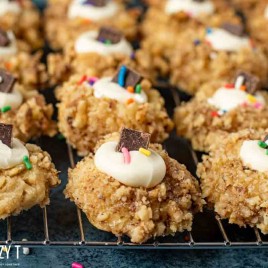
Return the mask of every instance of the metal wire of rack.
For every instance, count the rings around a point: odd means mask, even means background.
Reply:
[[[205,249],[214,248],[234,248],[249,247],[268,248],[268,242],[262,240],[261,236],[257,228],[254,228],[254,232],[256,237],[256,241],[249,241],[237,242],[231,241],[219,216],[215,214],[215,219],[218,225],[219,230],[222,236],[222,241],[216,242],[208,242],[204,241],[200,242],[196,242],[192,232],[188,232],[188,239],[184,242],[160,242],[156,240],[150,243],[139,245],[130,242],[124,241],[124,237],[118,237],[116,241],[90,241],[85,238],[84,228],[82,219],[81,210],[77,207],[77,219],[80,239],[76,241],[55,241],[50,239],[49,234],[49,230],[47,208],[43,207],[43,227],[44,239],[39,241],[17,241],[12,239],[12,216],[7,219],[6,241],[0,241],[0,245],[18,245],[26,247],[35,247],[39,246],[48,247],[81,247],[104,248],[135,248],[158,249],[198,249],[207,248]],[[75,167],[74,157],[72,148],[68,145],[68,151],[71,167]],[[192,151],[193,157],[197,162],[197,157],[194,151]]]
[[[168,241],[160,241],[157,238],[151,241],[140,245],[129,242],[125,237],[117,237],[116,240],[94,241],[86,238],[85,233],[85,229],[82,218],[82,213],[80,209],[76,208],[77,225],[79,237],[77,240],[56,240],[50,239],[50,231],[53,227],[50,230],[47,209],[45,206],[42,210],[43,218],[43,239],[37,240],[21,241],[13,239],[12,230],[12,217],[7,218],[6,223],[6,239],[2,241],[0,239],[0,245],[4,245],[8,246],[13,245],[27,247],[75,247],[80,248],[84,247],[93,248],[107,248],[130,249],[196,249],[245,248],[268,248],[268,240],[261,238],[265,236],[262,236],[257,228],[253,228],[254,238],[252,241],[233,241],[229,236],[228,232],[221,219],[218,215],[214,215],[214,220],[216,221],[218,230],[220,234],[221,239],[220,241],[212,242],[207,239],[203,239],[202,241],[196,240],[193,232],[186,232],[187,239],[183,241],[172,240],[172,242]],[[74,152],[70,145],[67,145],[68,156],[69,162],[69,166],[73,168],[75,165],[75,161]],[[180,102],[180,98],[175,89],[169,88],[176,107]],[[189,146],[192,159],[196,166],[198,162],[198,158],[194,150]]]

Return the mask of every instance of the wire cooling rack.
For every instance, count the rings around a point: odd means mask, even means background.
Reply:
[[[225,248],[268,248],[268,237],[261,234],[257,228],[239,228],[238,226],[228,224],[225,220],[221,220],[219,216],[215,215],[213,211],[206,210],[202,213],[197,214],[194,220],[192,232],[179,233],[174,236],[170,236],[153,239],[141,245],[131,243],[127,237],[116,237],[111,234],[98,230],[89,224],[83,213],[68,200],[65,200],[62,192],[67,182],[67,172],[68,167],[74,167],[79,158],[71,147],[64,142],[54,139],[43,139],[38,143],[51,154],[57,168],[64,171],[60,174],[62,185],[56,189],[52,190],[50,206],[44,207],[41,212],[39,208],[34,208],[15,217],[10,217],[5,221],[0,222],[0,245],[18,245],[26,247],[85,247],[92,248],[145,249],[199,249],[204,248],[208,249]],[[173,132],[170,138],[164,143],[164,147],[172,157],[185,164],[190,171],[194,174],[198,160],[198,156],[192,149],[188,142],[178,137]],[[168,111],[171,115],[173,109],[185,96],[179,94],[173,89],[169,90],[164,87],[159,87],[160,92],[165,98]],[[22,238],[27,238],[28,241],[22,241]]]

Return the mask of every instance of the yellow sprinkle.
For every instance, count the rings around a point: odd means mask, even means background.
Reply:
[[[143,148],[141,148],[140,147],[139,152],[149,157],[151,154],[151,152],[150,151]]]
[[[250,102],[255,103],[256,102],[256,98],[252,95],[248,94],[247,97]]]

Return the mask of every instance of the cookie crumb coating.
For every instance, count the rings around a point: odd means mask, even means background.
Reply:
[[[53,108],[52,104],[46,104],[45,99],[42,95],[32,92],[31,93],[30,97],[26,98],[20,107],[16,109],[12,109],[4,113],[0,113],[0,123],[13,124],[13,136],[25,142],[39,137],[42,135],[46,135],[52,137],[57,133],[57,128],[56,124],[52,119],[53,112]]]
[[[57,186],[60,182],[58,178],[58,173],[54,165],[51,161],[51,158],[47,152],[42,151],[40,147],[32,144],[25,144],[29,152],[29,158],[32,166],[32,170],[27,170],[23,162],[20,164],[12,168],[4,170],[0,170],[0,218],[4,219],[12,215],[17,215],[24,210],[27,210],[36,205],[43,207],[50,203],[49,196],[50,188]]]
[[[207,44],[204,39],[206,28],[200,29],[198,34],[190,30],[185,32],[181,39],[178,40],[176,48],[173,53],[171,59],[171,68],[172,68],[170,80],[171,83],[181,88],[193,96],[202,84],[207,83],[213,80],[218,80],[233,81],[233,76],[237,70],[242,69],[247,72],[259,77],[262,85],[263,86],[267,85],[267,80],[268,66],[265,53],[259,48],[245,48],[241,49],[237,52],[233,52],[219,51],[215,53],[212,47]],[[200,44],[196,45],[194,43],[195,38],[200,39]],[[188,46],[184,46],[186,42]]]
[[[193,18],[183,12],[178,12],[171,15],[164,12],[166,0],[150,0],[148,2],[149,6],[144,19],[141,25],[141,31],[143,38],[141,42],[141,54],[146,54],[150,61],[151,66],[153,67],[157,75],[167,77],[171,71],[172,73],[172,67],[170,63],[172,59],[174,50],[176,50],[177,42],[184,36],[184,32],[190,29],[192,32],[198,32],[200,27],[218,27],[223,23],[227,21],[235,24],[240,23],[240,18],[235,13],[234,9],[224,1],[218,0],[214,0],[213,3],[215,6],[215,13],[211,15],[205,15],[198,17],[198,19]],[[187,47],[191,41],[188,39],[183,39],[183,46]],[[157,24],[157,32],[156,30],[156,26]]]
[[[42,53],[38,52],[34,54],[31,54],[27,52],[20,51],[16,55],[12,56],[7,59],[0,59],[0,67],[5,69],[16,77],[19,83],[23,84],[27,90],[37,90],[44,87],[48,81],[48,77],[45,65],[41,61]]]
[[[19,3],[21,5],[22,11],[18,14],[9,12],[2,16],[0,16],[0,24],[2,29],[7,31],[9,30],[13,31],[15,35],[18,40],[19,46],[23,47],[27,51],[33,51],[38,49],[42,47],[44,42],[42,35],[42,25],[41,27],[42,21],[41,16],[39,12],[35,7],[31,0],[24,0]]]
[[[94,95],[93,89],[86,85],[77,85],[82,76],[75,75],[70,80],[57,90],[57,96],[60,101],[58,105],[59,114],[58,115],[58,126],[60,131],[71,145],[78,150],[78,154],[85,155],[92,151],[99,139],[108,134],[120,130],[122,126],[150,133],[152,142],[161,142],[168,138],[170,132],[173,128],[173,124],[166,111],[164,105],[164,100],[160,95],[158,91],[151,89],[151,85],[149,81],[145,79],[142,80],[141,85],[148,97],[148,102],[143,104],[133,102],[129,104],[119,102],[115,100],[104,98],[97,99]]]
[[[258,130],[263,130],[268,128],[268,108],[264,106],[258,109],[254,107],[248,106],[246,107],[240,106],[220,116],[213,116],[213,113],[217,113],[218,109],[209,104],[206,99],[202,99],[205,94],[212,93],[211,87],[207,85],[203,87],[202,94],[199,94],[200,98],[196,97],[190,101],[181,105],[175,109],[174,121],[176,126],[177,134],[190,140],[194,149],[200,151],[208,152],[211,145],[216,144],[227,134],[250,128]],[[262,91],[262,94],[267,101],[267,93]]]
[[[117,53],[112,54],[104,56],[94,52],[88,53],[76,54],[73,43],[69,43],[64,49],[63,54],[57,53],[52,53],[48,55],[48,69],[49,81],[51,85],[62,83],[68,80],[73,74],[83,73],[89,76],[95,76],[100,77],[112,75],[115,73],[120,65],[126,65],[140,72],[144,77],[151,78],[156,78],[151,63],[152,58],[150,56],[144,55],[143,51],[139,50],[135,53],[134,59],[130,57],[123,54]]]
[[[126,10],[125,7],[124,1],[119,0],[115,0],[120,5],[118,13],[114,16],[110,18],[99,21],[90,21],[86,19],[76,18],[78,19],[69,19],[67,15],[68,7],[72,0],[50,0],[47,8],[45,11],[45,33],[51,47],[55,50],[61,49],[65,47],[66,43],[74,40],[82,33],[90,30],[94,30],[98,29],[102,26],[106,25],[117,28],[123,32],[126,37],[130,40],[135,40],[138,31],[137,20],[140,14],[140,10],[134,9]]]
[[[259,132],[251,130],[245,130],[227,136],[213,148],[209,155],[203,157],[203,162],[198,165],[197,173],[201,180],[202,195],[219,216],[224,219],[228,219],[229,223],[236,224],[244,227],[247,225],[259,228],[263,234],[268,234],[268,202],[267,204],[268,197],[267,193],[268,187],[268,176],[267,172],[259,172],[251,169],[244,166],[240,158],[239,154],[242,143],[246,140],[261,140],[265,137],[265,132]]]
[[[69,180],[65,192],[66,197],[75,202],[77,206],[83,210],[92,224],[98,228],[112,233],[118,236],[123,235],[128,235],[133,243],[141,243],[146,241],[152,237],[174,234],[186,230],[191,230],[193,218],[193,214],[202,210],[202,201],[200,192],[198,182],[187,170],[185,166],[170,158],[160,145],[151,143],[150,148],[155,151],[163,157],[167,167],[166,175],[162,183],[150,189],[129,187],[122,184],[113,178],[99,171],[95,166],[92,153],[76,165],[75,169],[69,170]],[[97,144],[96,150],[102,144],[108,141],[118,140],[120,134],[114,133],[107,136]]]

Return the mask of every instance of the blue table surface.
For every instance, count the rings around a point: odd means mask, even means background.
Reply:
[[[20,259],[16,261],[16,252],[13,248],[11,251],[9,260],[0,260],[0,266],[31,268],[44,268],[53,267],[58,268],[71,267],[72,262],[78,262],[84,265],[85,268],[94,267],[115,267],[119,268],[130,267],[187,267],[191,268],[208,267],[241,267],[245,268],[250,267],[268,267],[267,255],[267,251],[262,249],[256,250],[199,250],[185,251],[177,250],[169,251],[165,250],[163,251],[155,250],[151,251],[141,250],[117,250],[105,249],[101,250],[79,249],[73,249],[69,248],[63,249],[50,249],[31,249],[30,255],[24,255],[20,254]]]
[[[268,267],[268,254],[266,249],[256,249],[252,250],[248,249],[232,250],[231,249],[221,250],[135,250],[90,249],[86,248],[75,249],[69,248],[39,248],[31,249],[30,255],[26,255],[20,254],[19,260],[16,259],[16,250],[13,248],[10,253],[10,260],[0,259],[0,266],[7,267],[40,268],[47,268],[51,267],[60,268],[71,267],[72,262],[78,262],[83,264],[85,268],[94,267],[151,267],[155,266],[162,267],[187,267],[191,268],[204,267]],[[44,6],[46,0],[33,0],[40,5]]]

